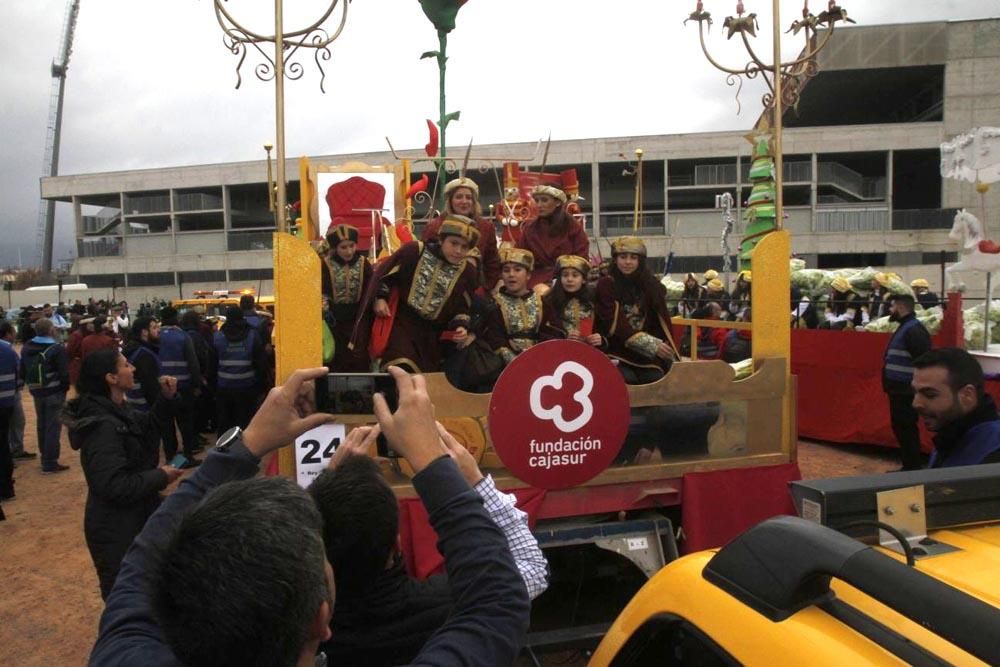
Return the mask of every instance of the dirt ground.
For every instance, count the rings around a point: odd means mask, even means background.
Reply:
[[[42,475],[38,459],[19,461],[15,473],[17,499],[2,505],[8,520],[0,522],[0,581],[4,582],[0,605],[0,666],[48,666],[56,664],[77,665],[85,663],[95,638],[102,605],[97,580],[84,539],[82,526],[86,484],[77,453],[70,449],[64,432],[61,461],[71,469],[55,475]],[[876,448],[835,446],[800,442],[799,461],[804,478],[871,474],[888,471],[899,466],[891,451]],[[25,395],[26,426],[25,449],[37,452],[33,407],[30,397]]]

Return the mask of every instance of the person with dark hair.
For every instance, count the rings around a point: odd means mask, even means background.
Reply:
[[[893,432],[899,446],[903,470],[916,470],[923,467],[920,451],[920,436],[918,426],[918,416],[914,406],[914,389],[912,385],[914,370],[913,361],[931,349],[932,345],[930,334],[914,315],[914,298],[909,295],[895,295],[890,303],[890,320],[899,323],[898,327],[891,337],[885,352],[882,373],[882,387],[888,398],[890,418]]]
[[[216,398],[216,429],[220,436],[234,426],[245,428],[249,423],[257,405],[257,399],[264,385],[263,375],[266,364],[265,354],[256,330],[245,321],[243,311],[231,305],[226,311],[226,320],[221,329],[214,334],[214,347],[218,361],[217,382],[214,390]]]
[[[18,375],[16,379],[12,410],[8,428],[9,447],[13,460],[36,458],[37,453],[26,451],[23,444],[26,421],[23,407],[22,390],[24,383],[24,378]],[[0,348],[10,348],[18,359],[17,368],[20,369],[20,359],[13,347],[16,337],[16,328],[13,323],[7,320],[0,320]]]
[[[556,264],[556,281],[552,288],[543,298],[543,322],[540,334],[542,340],[563,339],[575,340],[595,347],[606,348],[607,341],[595,330],[595,289],[586,283],[590,268],[590,262],[584,257],[565,255],[558,258]]]
[[[748,329],[734,329],[725,334],[721,348],[720,358],[727,363],[736,363],[750,358],[752,354],[752,331]],[[747,323],[751,322],[752,314],[751,309],[749,308],[743,312],[743,317],[742,321]]]
[[[17,354],[7,339],[12,333],[12,326],[7,320],[0,320],[0,501],[12,500],[15,496],[13,473],[14,466],[10,444],[10,434],[12,417],[14,412],[15,400],[20,388],[19,368],[20,360]]]
[[[178,448],[177,431],[180,431],[183,453],[186,459],[185,468],[198,464],[194,457],[199,445],[195,428],[194,401],[200,394],[203,383],[202,372],[191,336],[178,326],[178,312],[174,307],[167,305],[160,310],[161,324],[159,335],[159,356],[162,374],[176,378],[178,387],[177,406],[170,425],[163,432],[163,448],[166,459],[170,460],[176,456]]]
[[[83,338],[80,344],[80,352],[81,360],[90,354],[102,349],[119,349],[119,341],[113,332],[111,320],[104,315],[100,315],[93,320],[94,333]]]
[[[540,183],[532,190],[532,195],[538,215],[523,226],[521,236],[516,245],[533,253],[535,265],[529,284],[530,289],[540,284],[549,285],[553,280],[556,269],[556,260],[562,255],[589,256],[590,244],[587,233],[583,225],[565,210],[569,199],[560,179],[557,177],[549,182]]]
[[[503,360],[504,365],[509,364],[518,354],[539,342],[543,311],[542,297],[528,287],[535,260],[529,250],[506,247],[499,251],[501,266],[501,277],[502,285],[493,298],[495,306],[487,308],[483,336],[491,350]]]
[[[473,221],[463,216],[453,215],[447,217],[438,230],[439,243],[413,241],[405,244],[387,260],[381,263],[372,287],[375,292],[373,311],[376,318],[392,321],[385,347],[380,356],[382,369],[392,365],[402,366],[413,372],[436,372],[442,369],[443,351],[440,338],[444,332],[455,345],[463,347],[473,342],[468,330],[473,295],[478,285],[475,267],[467,261],[467,255],[479,240],[479,232]],[[399,297],[396,312],[392,313],[389,305],[394,289]]]
[[[63,417],[69,427],[70,443],[74,450],[79,450],[88,490],[84,519],[84,534],[99,580],[102,599],[106,600],[113,586],[126,551],[147,520],[160,504],[159,492],[181,476],[181,470],[169,464],[158,466],[160,432],[170,420],[171,401],[176,391],[176,381],[168,376],[152,379],[163,388],[150,412],[142,413],[130,408],[125,399],[126,393],[134,387],[134,367],[115,349],[104,349],[87,356],[83,362],[77,386],[78,397],[68,402]]]
[[[41,455],[42,474],[58,473],[69,468],[59,462],[61,427],[60,414],[63,408],[69,383],[68,358],[64,347],[53,339],[53,323],[45,317],[36,321],[34,325],[35,336],[23,346],[19,373],[24,378],[34,402],[38,445]]]
[[[831,282],[831,291],[823,321],[818,328],[838,330],[852,329],[866,325],[869,321],[868,304],[865,299],[855,293],[851,284],[845,277],[837,276]]]
[[[340,224],[331,227],[326,236],[330,252],[323,258],[322,277],[322,293],[329,299],[333,321],[331,332],[334,339],[334,356],[331,367],[335,372],[365,372],[370,370],[370,362],[364,350],[352,349],[349,344],[360,309],[361,302],[372,276],[371,265],[364,253],[357,250],[359,230],[351,225]]]
[[[738,275],[728,302],[728,311],[731,319],[738,320],[742,318],[742,312],[751,306],[752,290],[752,272],[749,270],[742,270]]]
[[[661,379],[678,356],[670,331],[670,317],[667,311],[665,289],[646,265],[646,246],[638,237],[620,237],[612,243],[612,263],[609,276],[601,279],[597,286],[596,304],[597,330],[608,342],[608,355],[618,362],[618,368],[628,384],[646,384]]]
[[[991,396],[985,392],[984,374],[978,361],[966,351],[958,348],[941,348],[924,353],[915,360],[912,386],[914,391],[913,406],[929,430],[934,432],[934,451],[931,456],[929,467],[933,468],[992,463],[1000,463],[1000,415]]]
[[[217,360],[214,345],[214,331],[205,325],[200,310],[192,309],[184,312],[180,319],[180,326],[192,341],[202,375],[202,383],[199,394],[194,399],[195,434],[213,432],[208,426],[213,423],[215,410],[214,386],[217,380]],[[203,447],[200,443],[195,447],[195,453],[202,451]]]
[[[705,297],[706,289],[698,283],[697,277],[692,273],[688,273],[685,278],[684,285],[680,300],[678,302],[678,315],[684,318],[694,317],[697,312],[701,309]]]
[[[134,367],[133,386],[126,391],[126,401],[130,407],[141,412],[149,412],[160,395],[159,379],[163,374],[159,358],[158,347],[160,325],[157,320],[147,317],[139,317],[134,320],[130,333],[130,339],[126,345],[123,354],[128,362]]]
[[[77,319],[76,326],[71,332],[65,345],[69,360],[70,381],[73,386],[78,378],[83,355],[82,348],[83,339],[94,333],[94,318],[89,317]]]
[[[332,664],[363,664],[370,667],[410,664],[429,637],[443,625],[454,608],[446,573],[419,580],[408,577],[398,548],[398,502],[375,461],[367,455],[379,433],[378,427],[355,427],[335,453],[328,468],[307,488],[323,516],[323,533],[327,556],[338,582],[330,639],[320,646]],[[515,563],[522,576],[530,598],[538,597],[548,586],[548,564],[528,526],[527,515],[515,507],[516,497],[498,491],[491,477],[483,475],[471,454],[438,422],[441,441],[471,487],[480,495],[492,521],[503,531]]]
[[[925,278],[918,278],[909,283],[914,293],[916,301],[926,310],[936,306],[944,306],[939,296],[931,291],[929,283]]]
[[[255,298],[253,294],[244,294],[240,296],[239,307],[243,314],[244,319],[249,326],[259,331],[262,323],[261,317],[257,315]]]
[[[332,420],[331,414],[308,414],[313,381],[326,376],[326,367],[295,371],[286,384],[271,391],[245,432],[235,429],[224,435],[201,467],[174,492],[152,516],[126,556],[104,612],[89,664],[280,665],[314,665],[319,643],[328,639],[337,576],[325,562],[320,515],[306,492],[284,478],[253,479],[263,458],[307,431]],[[390,367],[399,392],[399,408],[391,414],[382,395],[375,394],[375,414],[390,446],[405,457],[414,470],[413,484],[428,511],[449,576],[452,613],[414,659],[414,664],[441,665],[464,661],[475,664],[513,664],[525,636],[529,617],[529,596],[505,540],[441,442],[424,379]]]
[[[479,198],[479,187],[471,178],[461,177],[447,182],[444,187],[445,204],[442,213],[427,223],[422,234],[422,241],[439,241],[439,230],[447,216],[456,214],[468,218],[474,222],[479,232],[479,238],[475,248],[470,251],[469,258],[477,264],[480,284],[488,292],[493,292],[501,278],[501,261],[497,246],[496,229],[491,221],[484,218]]]

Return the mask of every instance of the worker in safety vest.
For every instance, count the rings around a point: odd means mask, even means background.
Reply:
[[[184,455],[188,460],[183,467],[192,467],[198,463],[194,461],[194,455],[202,449],[197,440],[195,425],[194,400],[200,395],[204,381],[193,343],[189,335],[178,326],[178,312],[173,306],[165,306],[161,311],[160,348],[161,375],[175,377],[178,383],[177,400],[174,419],[181,434]],[[164,432],[164,453],[168,462],[176,455],[178,447],[176,432],[171,424]]]

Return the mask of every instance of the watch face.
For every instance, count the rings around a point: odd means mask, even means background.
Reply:
[[[234,426],[229,429],[217,440],[216,447],[218,449],[225,450],[240,434],[242,432],[240,426]]]

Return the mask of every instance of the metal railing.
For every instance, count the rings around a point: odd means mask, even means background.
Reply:
[[[171,209],[170,195],[149,195],[145,196],[125,195],[125,209],[128,214],[163,213],[169,213]]]
[[[273,231],[253,231],[251,232],[230,232],[227,236],[227,249],[230,251],[243,251],[266,250],[272,249],[273,245]]]
[[[97,238],[83,238],[77,240],[77,245],[78,257],[116,257],[122,255],[122,242],[120,237],[99,237]]]
[[[221,196],[198,193],[185,193],[176,195],[175,203],[177,212],[178,211],[222,210],[223,206]]]
[[[894,210],[892,216],[892,229],[899,230],[950,229],[958,209],[950,208],[946,209],[914,209]]]
[[[609,212],[600,214],[600,228],[602,236],[612,236],[636,234],[645,235],[664,235],[665,213],[661,211],[645,211],[640,216],[640,223],[638,233],[634,229],[634,212]]]
[[[817,209],[814,232],[871,232],[884,231],[889,228],[889,213],[887,208],[840,208],[831,210]]]
[[[834,185],[860,198],[867,199],[884,199],[886,192],[886,179],[882,177],[867,177],[841,164],[834,162],[819,162],[818,167],[818,183]]]

